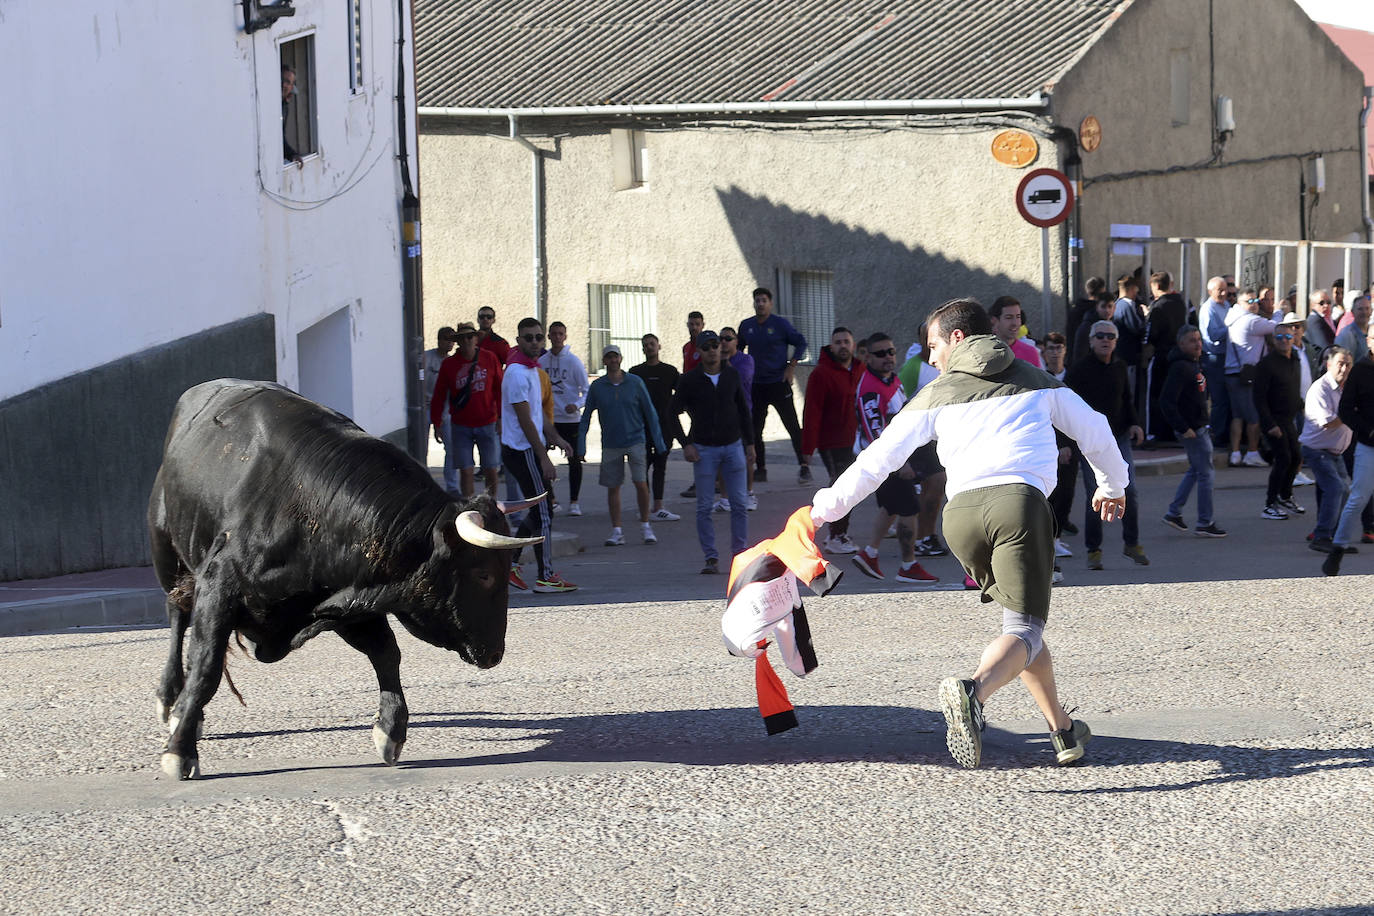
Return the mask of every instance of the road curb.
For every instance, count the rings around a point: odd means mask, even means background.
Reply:
[[[141,625],[166,625],[165,594],[159,589],[139,589],[135,590],[106,590],[75,595],[44,598],[7,604],[0,609],[0,636],[28,635],[84,627],[115,627]]]

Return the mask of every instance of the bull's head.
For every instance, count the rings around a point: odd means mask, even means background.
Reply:
[[[503,505],[484,495],[445,508],[435,525],[433,555],[427,566],[426,591],[437,600],[436,619],[397,613],[397,617],[412,634],[428,642],[456,651],[467,662],[483,669],[495,666],[503,658],[507,616],[510,566],[513,550],[542,541],[542,537],[520,538],[510,536],[504,512],[518,511],[529,504]]]

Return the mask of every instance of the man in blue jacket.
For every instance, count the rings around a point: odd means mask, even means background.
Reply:
[[[605,542],[605,546],[620,546],[626,543],[622,532],[620,491],[627,462],[636,494],[644,544],[655,544],[657,540],[649,521],[650,499],[647,472],[647,443],[651,443],[658,453],[666,452],[657,413],[644,382],[637,375],[623,371],[621,350],[612,343],[603,349],[605,375],[593,381],[588,390],[579,425],[576,453],[580,460],[586,455],[586,436],[592,414],[599,413],[602,437],[602,456],[598,482],[607,489],[608,508],[613,527]]]
[[[752,412],[754,440],[757,444],[755,481],[767,481],[763,431],[768,407],[773,406],[789,435],[799,467],[799,482],[805,484],[811,481],[810,470],[801,452],[801,431],[794,405],[792,389],[794,366],[805,357],[807,343],[804,337],[786,319],[772,314],[773,298],[770,290],[761,287],[753,290],[754,317],[740,323],[738,331],[739,350],[748,352],[755,360],[755,374],[752,393]]]

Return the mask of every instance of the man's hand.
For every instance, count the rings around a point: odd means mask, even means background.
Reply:
[[[539,453],[539,459],[542,475],[545,480],[552,481],[557,480],[556,470],[552,462],[548,456],[547,452]]]
[[[1281,428],[1276,425],[1266,431],[1267,435],[1274,438],[1283,438],[1283,434]]]
[[[570,403],[565,406],[565,412],[569,414],[575,414],[579,411],[577,405],[573,403]]]
[[[559,435],[555,430],[549,433],[547,440],[549,448],[557,448],[561,450],[566,458],[573,459],[575,451],[571,445]]]
[[[1143,443],[1145,436],[1142,428],[1138,426],[1131,426],[1128,431],[1129,440],[1135,445],[1139,445]]]
[[[789,387],[793,385],[795,364],[789,363],[784,367],[783,376],[784,380]]]
[[[752,444],[745,446],[745,455],[747,463],[753,463],[755,459],[755,448]]]
[[[1112,522],[1124,515],[1126,501],[1125,496],[1113,499],[1108,499],[1099,494],[1094,496],[1092,503],[1093,510],[1098,513],[1103,521]]]
[[[694,444],[687,444],[683,446],[683,455],[685,460],[691,463],[697,462],[700,457],[699,451]]]
[[[1189,429],[1182,433],[1181,438],[1186,439],[1197,439],[1197,433],[1193,429]]]
[[[443,439],[440,426],[436,425],[433,428],[434,439],[437,443],[442,445],[446,444]]]
[[[897,472],[899,479],[906,480],[913,480],[916,478],[916,474],[915,470],[911,468],[909,464],[904,464]]]

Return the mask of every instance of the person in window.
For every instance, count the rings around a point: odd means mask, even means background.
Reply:
[[[302,158],[286,138],[286,126],[290,103],[295,94],[296,74],[294,68],[284,64],[281,68],[283,147],[284,161],[294,162],[299,170],[303,165]]]

